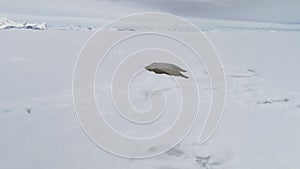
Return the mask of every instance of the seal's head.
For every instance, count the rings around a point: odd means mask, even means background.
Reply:
[[[145,69],[149,71],[154,71],[155,68],[156,70],[156,63],[152,63],[152,64],[145,66]]]

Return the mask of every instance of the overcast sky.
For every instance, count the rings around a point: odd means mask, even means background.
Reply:
[[[183,16],[192,17],[201,17],[210,18],[225,19],[242,20],[265,21],[273,22],[292,23],[300,23],[300,0],[125,0],[134,5],[138,4],[145,7],[156,9],[166,12]]]
[[[0,0],[0,17],[7,17],[9,13],[24,15],[31,14],[29,15],[58,16],[72,16],[106,18],[110,19],[135,12],[142,12],[157,11],[166,12],[177,15],[187,17],[191,17],[212,18],[221,19],[242,20],[275,22],[282,23],[300,23],[300,0]]]

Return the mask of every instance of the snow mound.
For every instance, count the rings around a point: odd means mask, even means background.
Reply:
[[[25,22],[21,23],[12,21],[5,18],[0,18],[0,30],[7,29],[24,29],[41,30],[45,30],[47,27],[46,23],[44,22],[40,24],[34,23],[29,23]]]

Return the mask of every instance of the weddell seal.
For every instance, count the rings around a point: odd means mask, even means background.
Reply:
[[[145,69],[149,71],[151,71],[157,74],[165,74],[173,76],[180,76],[185,78],[189,78],[180,72],[187,72],[187,71],[183,69],[176,65],[168,63],[160,63],[156,62],[158,63],[153,63],[147,66],[145,66]]]

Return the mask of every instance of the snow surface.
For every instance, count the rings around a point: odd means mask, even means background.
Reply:
[[[179,145],[170,151],[158,157],[142,160],[128,159],[117,157],[97,147],[85,134],[79,125],[73,105],[71,89],[72,83],[72,76],[75,62],[81,48],[94,31],[57,30],[53,29],[42,31],[14,30],[0,31],[0,60],[0,86],[1,90],[0,103],[0,169],[38,169],[43,168],[55,169],[78,168],[93,169],[105,168],[118,169],[122,168],[131,169],[202,169],[293,169],[300,168],[300,162],[298,158],[300,151],[300,136],[298,130],[300,126],[300,94],[298,73],[300,32],[295,30],[293,26],[283,25],[286,31],[274,32],[259,29],[263,27],[271,28],[266,24],[252,24],[254,31],[246,31],[239,27],[250,27],[246,25],[234,26],[231,21],[226,24],[220,24],[217,29],[210,27],[206,30],[215,30],[206,33],[213,42],[221,57],[225,68],[228,86],[226,106],[224,117],[219,128],[210,141],[203,145],[197,144],[196,140],[202,126],[206,111],[209,107],[211,92],[206,72],[200,66],[196,77],[201,83],[200,91],[201,97],[201,114],[189,136]],[[163,90],[170,99],[170,112],[176,109],[178,89],[170,77],[163,75],[159,76],[144,72],[134,80],[130,89],[132,100],[137,108],[143,109],[149,106],[146,99],[146,95],[153,86]],[[110,85],[96,80],[97,87],[96,92],[98,101],[102,103],[105,116],[115,128],[129,135],[137,135],[142,136],[163,130],[166,126],[157,125],[147,128],[138,129],[125,121],[121,121],[115,111],[110,109],[110,103],[104,101],[109,97]],[[168,125],[173,118],[165,118],[164,125]],[[206,20],[206,23],[217,23],[212,20]],[[179,33],[183,33],[188,30],[180,29]],[[10,22],[14,25],[23,25],[19,23]]]

